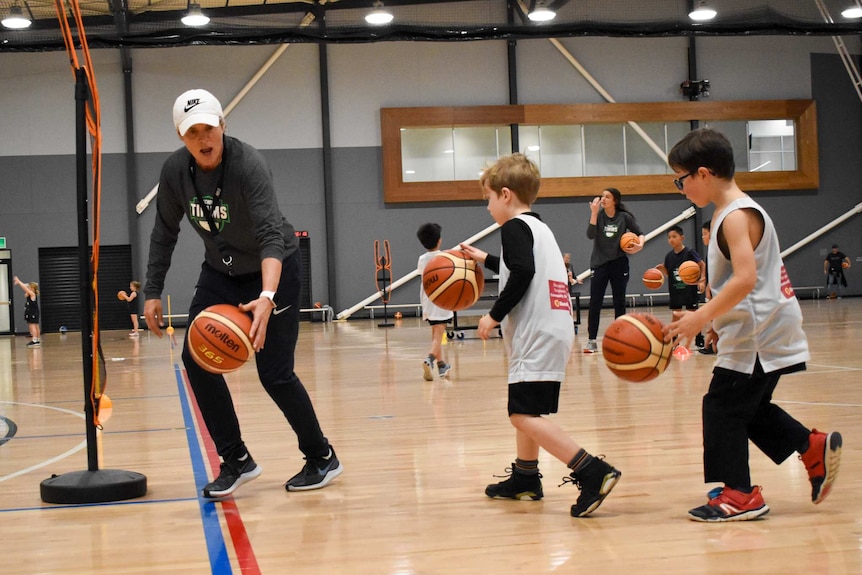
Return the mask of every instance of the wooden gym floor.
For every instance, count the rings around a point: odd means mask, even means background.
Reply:
[[[702,483],[700,401],[708,382],[713,358],[695,353],[686,361],[673,361],[664,376],[643,385],[621,382],[608,371],[599,355],[582,355],[587,326],[581,325],[555,420],[591,453],[603,455],[624,473],[616,489],[590,518],[573,519],[568,512],[578,493],[573,485],[558,486],[567,469],[542,452],[545,499],[537,503],[486,499],[483,490],[514,458],[514,434],[506,416],[506,366],[500,338],[481,342],[470,331],[444,348],[453,367],[451,380],[423,381],[420,364],[427,351],[430,330],[415,318],[400,320],[390,329],[378,327],[382,319],[302,324],[296,369],[312,396],[322,424],[345,467],[344,474],[323,490],[288,494],[282,484],[303,466],[293,433],[258,384],[253,364],[229,376],[247,444],[265,473],[221,503],[203,502],[197,494],[218,463],[187,390],[177,346],[146,334],[133,340],[123,331],[102,334],[114,411],[100,436],[101,468],[135,471],[148,477],[148,492],[144,498],[101,505],[49,505],[40,501],[39,482],[53,475],[86,469],[79,333],[45,335],[41,349],[27,349],[25,336],[0,338],[0,532],[3,571],[12,574],[352,574],[398,575],[507,573],[770,574],[856,574],[862,572],[862,470],[861,299],[802,301],[812,355],[807,372],[784,377],[775,400],[808,427],[841,431],[845,440],[841,471],[832,495],[820,505],[812,505],[806,470],[794,457],[777,467],[751,447],[752,480],[761,485],[771,512],[760,521],[705,525],[687,520],[687,510],[706,501],[707,486]],[[659,307],[651,310],[664,321],[670,312]],[[612,320],[606,309],[602,329]]]

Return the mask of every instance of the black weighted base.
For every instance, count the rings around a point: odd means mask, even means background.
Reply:
[[[98,503],[125,500],[140,497],[146,494],[146,477],[141,474],[129,471],[109,469],[77,471],[54,476],[41,482],[40,486],[41,500],[47,503],[71,504],[76,503]]]

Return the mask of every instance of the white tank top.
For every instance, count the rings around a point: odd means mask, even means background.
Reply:
[[[718,247],[719,232],[726,216],[736,210],[748,208],[758,210],[764,221],[763,238],[754,250],[757,278],[754,289],[730,311],[714,319],[713,326],[719,336],[716,366],[747,374],[752,374],[758,355],[764,372],[768,373],[810,360],[806,335],[802,328],[803,318],[799,304],[780,255],[779,243],[773,222],[761,206],[746,196],[733,202],[713,219],[713,231],[708,249],[708,260],[710,284],[714,298],[718,295],[732,276],[732,265]]]
[[[574,328],[568,289],[568,276],[561,251],[551,230],[545,223],[533,216],[520,215],[516,217],[528,225],[533,235],[533,250],[535,273],[523,298],[504,318],[501,324],[504,342],[509,359],[509,383],[536,381],[563,381],[574,340]],[[499,276],[499,285],[501,290],[506,286],[510,273],[501,254]]]

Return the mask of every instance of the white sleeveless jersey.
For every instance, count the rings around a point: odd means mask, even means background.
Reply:
[[[744,299],[728,312],[714,319],[713,326],[719,336],[716,366],[747,374],[752,374],[758,355],[764,372],[768,373],[804,362],[810,358],[806,336],[802,328],[803,317],[799,304],[780,255],[779,243],[773,222],[761,206],[746,196],[734,201],[713,220],[713,231],[708,249],[708,259],[710,284],[714,297],[718,295],[732,276],[732,265],[718,247],[719,232],[724,219],[732,211],[748,208],[758,210],[764,221],[763,237],[754,251],[757,274],[756,286]]]
[[[439,321],[452,319],[454,315],[452,311],[446,310],[432,303],[423,288],[422,276],[420,274],[420,301],[422,308],[422,319]],[[427,265],[433,258],[442,253],[441,251],[425,252],[418,258],[417,268],[422,274]]]
[[[516,216],[529,226],[534,240],[533,251],[535,274],[520,302],[506,315],[500,324],[509,361],[509,383],[536,381],[563,381],[574,340],[574,328],[568,289],[568,278],[561,251],[551,230],[545,223],[533,216],[520,215]],[[499,285],[501,290],[506,286],[510,273],[501,254],[499,276]]]

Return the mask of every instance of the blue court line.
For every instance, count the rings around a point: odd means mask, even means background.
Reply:
[[[0,414],[0,419],[3,423],[6,428],[6,432],[4,436],[0,438],[0,445],[2,445],[13,438],[16,435],[18,428],[15,422],[1,415]]]
[[[216,575],[232,575],[232,569],[228,555],[217,509],[215,503],[207,501],[199,496],[198,501],[203,524],[205,540],[207,546],[212,573]],[[201,452],[195,431],[194,421],[188,396],[185,391],[182,372],[179,366],[175,364],[175,372],[183,416],[186,427],[186,434],[196,488],[199,492],[208,481],[205,462]]]

